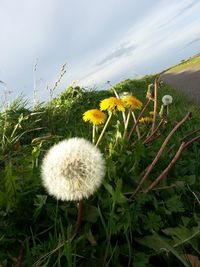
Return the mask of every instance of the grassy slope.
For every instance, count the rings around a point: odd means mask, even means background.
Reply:
[[[170,68],[166,71],[167,73],[170,72],[178,72],[182,71],[186,69],[191,69],[200,68],[200,55],[196,55],[198,56],[195,56],[186,60],[185,60],[182,62]]]

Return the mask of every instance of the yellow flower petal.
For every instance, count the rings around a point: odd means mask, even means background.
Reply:
[[[92,109],[87,111],[83,114],[83,119],[85,122],[89,121],[91,123],[95,125],[97,125],[101,124],[105,122],[106,116],[102,111],[96,109]]]
[[[149,113],[150,115],[154,115],[154,111],[150,111]]]
[[[126,96],[128,97],[124,97],[122,100],[124,104],[124,106],[132,110],[139,109],[141,109],[143,105],[141,101],[139,100],[134,96]]]
[[[138,121],[141,123],[152,123],[153,122],[153,118],[149,117],[143,117]]]
[[[100,109],[103,110],[113,111],[117,110],[121,111],[125,111],[124,105],[122,101],[122,100],[119,99],[115,97],[109,97],[111,98],[107,98],[101,101],[100,105]]]

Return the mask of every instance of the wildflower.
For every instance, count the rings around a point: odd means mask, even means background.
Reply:
[[[124,113],[125,109],[123,103],[121,100],[115,97],[109,97],[111,98],[107,98],[101,101],[100,105],[100,109],[103,110],[114,111],[116,110],[123,111]]]
[[[164,105],[165,106],[166,106],[172,103],[173,99],[172,96],[168,95],[164,95],[166,96],[163,96],[162,101]]]
[[[73,138],[66,140],[62,141],[52,147],[47,153],[43,160],[42,165],[42,181],[44,186],[49,194],[61,200],[82,200],[83,198],[87,198],[91,195],[98,189],[102,182],[105,172],[105,163],[103,157],[98,148],[88,141],[82,138]]]
[[[143,117],[138,121],[141,123],[152,123],[153,122],[153,118],[149,117]]]
[[[101,124],[105,122],[106,116],[102,111],[96,109],[92,109],[87,111],[83,114],[83,119],[85,122],[89,121],[91,123],[95,125],[97,125]]]
[[[143,105],[141,101],[139,100],[134,96],[127,96],[123,98],[122,101],[124,104],[124,106],[132,110],[139,109],[141,109],[142,105]]]
[[[149,114],[150,115],[154,115],[154,111],[150,111]]]

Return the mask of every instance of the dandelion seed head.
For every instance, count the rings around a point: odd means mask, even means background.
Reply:
[[[165,105],[166,106],[172,103],[173,99],[172,96],[168,95],[164,95],[166,96],[163,96],[162,101],[164,106]]]
[[[53,196],[57,199],[64,200],[79,200],[87,198],[95,192],[100,186],[102,182],[103,178],[105,174],[105,162],[103,157],[99,149],[95,147],[92,143],[82,138],[73,138],[66,140],[62,141],[50,148],[43,160],[41,169],[42,179],[43,184],[49,194]]]

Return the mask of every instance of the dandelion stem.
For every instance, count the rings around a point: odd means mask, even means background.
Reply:
[[[92,137],[92,141],[94,145],[95,143],[95,137],[96,127],[94,123],[93,125]]]
[[[84,203],[82,199],[81,201],[80,199],[78,209],[77,222],[76,220],[75,234],[77,234],[81,226],[81,225],[83,214]]]
[[[129,125],[131,111],[129,110],[126,121],[125,126],[123,137],[124,140],[127,135],[128,123]]]
[[[132,118],[133,116],[134,124],[137,126],[135,127],[137,134],[139,140],[141,137],[139,129],[136,118],[134,111],[130,112],[132,113]]]
[[[101,133],[96,144],[96,148],[98,146],[102,138],[109,123],[111,119],[113,113],[111,112],[109,115],[108,119],[107,120]]]
[[[136,121],[136,122],[130,132],[128,138],[129,141],[130,139],[132,134],[136,128],[136,126],[137,126],[139,121],[143,114],[146,110],[148,107],[150,103],[150,99],[148,99],[148,100],[143,108],[140,113]]]
[[[109,85],[113,91],[116,97],[116,98],[120,99],[119,95],[118,94],[113,85],[109,82],[108,83]],[[123,120],[124,124],[124,128],[125,127],[126,121],[127,120],[126,115],[124,111],[122,111]]]

